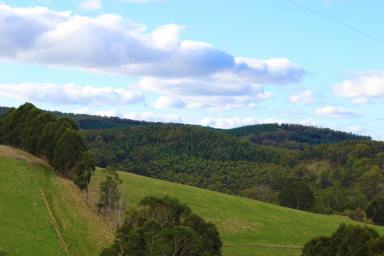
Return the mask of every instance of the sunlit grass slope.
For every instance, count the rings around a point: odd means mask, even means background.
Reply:
[[[0,251],[10,255],[18,255],[38,256],[47,255],[62,256],[71,255],[97,256],[101,249],[113,241],[113,234],[107,226],[86,204],[84,197],[71,182],[55,175],[49,167],[42,161],[24,152],[0,145]]]
[[[216,224],[219,229],[224,245],[224,256],[260,256],[264,255],[281,256],[300,255],[302,245],[313,237],[321,235],[330,235],[342,222],[353,223],[349,218],[338,216],[329,216],[299,211],[244,198],[210,191],[150,178],[139,176],[124,172],[118,172],[123,181],[122,190],[129,207],[135,206],[144,196],[153,195],[169,195],[174,196],[186,203],[196,212],[208,220]],[[98,170],[93,179],[91,186],[94,196],[100,182],[105,174],[106,170]],[[378,228],[382,233],[384,228]]]

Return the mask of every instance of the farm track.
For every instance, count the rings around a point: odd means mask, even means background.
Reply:
[[[59,226],[55,217],[50,207],[49,203],[43,190],[40,190],[40,194],[43,201],[47,210],[49,221],[56,234],[58,238],[62,248],[66,255],[70,255],[67,244],[66,243],[60,230]]]

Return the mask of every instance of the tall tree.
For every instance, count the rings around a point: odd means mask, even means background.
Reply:
[[[292,208],[304,210],[308,210],[312,208],[315,198],[313,192],[308,185],[303,182],[294,180],[289,180],[282,190],[279,195],[279,200],[281,205]]]
[[[101,213],[111,222],[117,227],[121,225],[124,220],[125,206],[125,200],[122,196],[119,187],[122,183],[121,179],[116,171],[110,171],[106,176],[105,180],[100,183],[100,197],[97,206],[100,214]]]
[[[371,202],[366,211],[367,217],[372,220],[373,223],[380,225],[384,225],[384,198],[380,198]]]

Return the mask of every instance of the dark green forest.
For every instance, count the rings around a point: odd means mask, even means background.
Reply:
[[[253,143],[242,134],[235,136],[230,134],[236,129],[225,131],[202,127],[171,124],[147,125],[123,129],[88,130],[83,132],[86,142],[96,157],[98,166],[109,166],[143,175],[228,193],[241,195],[264,201],[316,212],[346,214],[357,220],[368,221],[365,212],[371,201],[384,196],[384,143],[373,141],[367,137],[362,137],[327,129],[320,129],[316,139],[311,141],[311,136],[304,135],[306,143],[303,148],[290,149],[283,146],[269,146]],[[305,127],[312,135],[317,128]],[[284,199],[281,194],[288,195]],[[287,140],[282,136],[282,142]],[[328,143],[318,143],[324,140]],[[300,198],[304,194],[306,198]]]
[[[122,119],[118,117],[111,117],[97,116],[84,114],[80,114],[66,113],[55,111],[43,111],[53,115],[59,118],[65,117],[75,121],[79,128],[84,130],[93,129],[98,129],[121,128],[126,128],[134,126],[149,124],[149,122],[132,120],[128,119]],[[7,107],[0,107],[0,116],[4,114],[11,109]]]
[[[267,202],[315,212],[345,214],[356,220],[368,222],[374,220],[373,216],[365,214],[372,203],[384,197],[384,143],[372,140],[368,137],[322,128],[283,124],[269,124],[249,126],[226,130],[191,125],[152,123],[121,119],[84,115],[65,114],[58,112],[49,112],[49,116],[61,117],[56,120],[71,120],[72,127],[79,126],[81,136],[95,158],[98,167],[110,167],[136,173],[142,175],[232,194],[240,195]],[[32,153],[45,156],[54,164],[55,157],[46,153],[27,148]],[[24,148],[23,143],[6,141],[6,143]]]
[[[258,125],[246,126],[227,130],[224,132],[242,138],[244,138],[255,144],[259,144],[283,147],[294,149],[302,149],[309,145],[330,144],[348,140],[370,140],[370,136],[361,136],[340,131],[336,131],[328,128],[319,128],[311,126],[306,126],[294,124],[262,124]]]

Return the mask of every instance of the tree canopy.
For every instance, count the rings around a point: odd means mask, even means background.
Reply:
[[[380,198],[371,202],[366,211],[367,217],[371,219],[373,223],[380,225],[384,225],[384,198]]]
[[[86,190],[92,174],[95,168],[93,156],[90,152],[88,152],[78,128],[76,124],[73,120],[66,118],[57,118],[53,115],[39,109],[30,103],[26,103],[17,109],[11,109],[4,115],[0,119],[0,143],[10,145],[22,149],[40,157],[47,159],[52,166],[63,175],[74,180],[81,190]]]
[[[378,233],[371,228],[352,225],[341,224],[337,231],[329,237],[318,237],[311,240],[304,246],[302,256],[328,256],[332,255],[355,256],[374,256],[383,255],[384,251],[384,237],[380,237]]]
[[[217,256],[221,255],[221,248],[222,244],[220,239],[219,234],[214,225],[205,221],[199,216],[193,213],[189,207],[176,199],[168,197],[160,198],[150,196],[143,198],[136,209],[129,213],[125,222],[117,232],[115,241],[111,247],[107,248],[102,252],[101,256],[116,256],[120,255],[141,256],[154,256],[163,255],[186,256]]]

